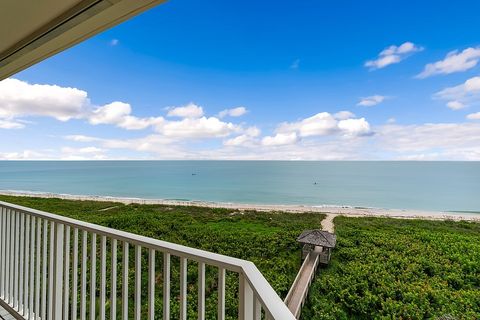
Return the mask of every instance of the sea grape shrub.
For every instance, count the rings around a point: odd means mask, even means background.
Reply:
[[[337,236],[337,247],[333,254],[331,264],[326,268],[320,270],[312,285],[307,303],[302,313],[303,319],[480,319],[480,224],[467,222],[412,220],[403,220],[380,218],[355,218],[337,217],[335,221]]]

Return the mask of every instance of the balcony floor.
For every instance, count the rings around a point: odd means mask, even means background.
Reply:
[[[12,315],[5,309],[0,305],[0,319],[5,320],[15,320],[16,318]]]

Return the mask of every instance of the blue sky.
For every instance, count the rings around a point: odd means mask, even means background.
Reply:
[[[20,73],[0,83],[0,159],[197,159],[414,160],[480,160],[480,41],[478,23],[479,1],[405,1],[387,5],[384,1],[282,1],[192,1],[172,0]]]

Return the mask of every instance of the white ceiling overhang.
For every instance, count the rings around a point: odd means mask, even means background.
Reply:
[[[167,0],[0,0],[0,81],[78,43],[126,20]]]

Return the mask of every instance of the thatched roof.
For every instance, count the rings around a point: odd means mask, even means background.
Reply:
[[[296,240],[301,243],[314,245],[317,246],[321,246],[327,248],[334,248],[336,244],[336,235],[329,232],[317,229],[312,230],[307,230],[303,232]]]

